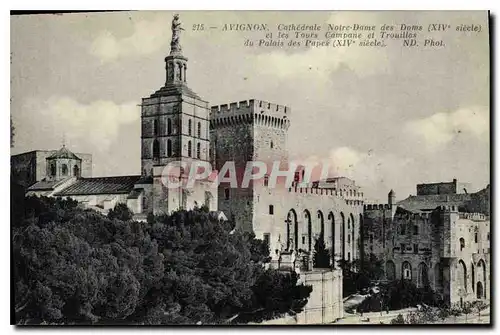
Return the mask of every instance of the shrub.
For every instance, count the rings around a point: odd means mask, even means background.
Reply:
[[[405,320],[402,314],[397,314],[399,315],[395,318],[391,320],[391,324],[405,324]]]
[[[132,219],[133,215],[132,211],[130,210],[126,204],[122,203],[119,203],[115,205],[115,207],[108,212],[108,218],[112,220],[115,219],[121,220],[123,221],[127,221]]]
[[[263,264],[270,254],[264,243],[253,235],[234,230],[232,224],[214,219],[203,210],[181,211],[169,215],[149,217],[149,225],[130,220],[129,212],[122,206],[115,207],[108,218],[93,210],[80,209],[75,202],[60,199],[32,197],[16,204],[24,207],[15,211],[12,247],[15,289],[15,316],[17,324],[170,324],[223,323],[236,316],[244,314],[247,320],[265,320],[285,311],[300,312],[310,296],[311,287],[296,283],[299,277],[273,270],[264,270]]]
[[[329,268],[330,266],[330,254],[328,250],[325,245],[324,240],[323,234],[321,234],[319,238],[315,240],[313,259],[313,266],[316,268]]]

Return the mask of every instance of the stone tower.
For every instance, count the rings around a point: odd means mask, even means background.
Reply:
[[[256,161],[264,162],[268,167],[268,173],[270,173],[273,162],[279,162],[283,170],[288,164],[287,141],[287,131],[290,124],[290,109],[287,107],[253,99],[251,100],[211,107],[211,141],[215,154],[215,168],[220,171],[226,162],[230,161],[234,162],[238,180],[237,188],[227,183],[220,182],[218,197],[218,209],[225,212],[227,217],[235,220],[245,230],[250,231],[255,210],[259,195],[267,186],[267,181],[266,177],[251,183],[248,188],[240,188],[247,162]]]
[[[389,193],[388,194],[388,204],[391,206],[396,204],[396,196],[394,190],[391,189]]]
[[[150,209],[156,214],[167,213],[180,208],[189,208],[206,204],[210,207],[215,207],[212,203],[214,196],[210,194],[206,194],[195,196],[200,190],[188,190],[184,188],[170,189],[166,187],[165,180],[172,180],[164,176],[165,167],[172,162],[181,162],[186,175],[189,171],[189,167],[192,162],[201,161],[207,161],[209,157],[209,113],[208,102],[202,99],[187,86],[187,69],[188,59],[182,55],[180,41],[181,24],[178,15],[175,15],[172,24],[172,37],[170,54],[165,58],[166,80],[164,86],[147,98],[142,98],[141,125],[141,160],[142,174],[145,179],[153,180],[153,189],[149,194]],[[178,170],[173,178],[183,178]]]
[[[82,164],[82,159],[77,156],[63,145],[62,148],[46,158],[47,166],[47,173],[46,175],[48,180],[61,180],[70,177],[75,177],[79,178],[81,176]]]

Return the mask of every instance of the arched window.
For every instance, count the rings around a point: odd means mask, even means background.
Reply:
[[[402,265],[402,279],[409,280],[413,279],[412,278],[412,272],[411,265],[409,262],[405,261]]]
[[[483,287],[482,283],[478,281],[477,283],[476,294],[477,299],[481,299],[484,298],[483,295]]]
[[[460,251],[462,251],[465,247],[465,242],[464,238],[460,238],[459,240],[460,246]]]
[[[73,170],[73,175],[78,178],[79,176],[80,178],[80,171],[78,166],[76,165],[74,165]]]
[[[56,176],[56,164],[54,163],[52,163],[50,167],[51,173],[52,176]]]
[[[480,293],[481,293],[481,297],[486,298],[486,288],[487,290],[486,284],[487,276],[486,267],[485,263],[483,259],[480,259],[477,264],[477,275],[475,280],[477,280],[477,283],[481,283],[481,292],[479,292],[479,289],[476,284],[476,289],[478,297]]]
[[[422,263],[419,264],[418,269],[418,279],[417,283],[418,287],[427,287],[429,283],[428,278],[428,268],[426,264],[422,262]]]
[[[153,142],[153,158],[158,159],[160,156],[160,147],[159,142],[156,138]]]
[[[312,249],[312,225],[310,212],[306,209],[304,212],[304,220],[307,225],[307,245],[304,240],[303,238],[303,244],[306,244],[307,249],[305,250],[311,251]]]
[[[273,142],[272,140],[271,140],[270,144],[270,148],[273,149],[273,145],[274,147]]]
[[[345,228],[345,216],[343,212],[341,212],[341,214],[340,212],[341,220],[340,227],[341,225],[340,233],[339,238],[340,236],[341,252],[341,259],[344,260],[345,258],[346,251],[345,246],[346,248],[345,241],[345,233],[346,235]]]
[[[178,77],[181,82],[183,79],[183,66],[180,62],[178,65],[179,68]]]
[[[167,157],[171,157],[172,155],[172,143],[170,139],[168,139],[167,142]]]
[[[191,141],[188,141],[188,157],[191,157],[192,155],[192,146]]]
[[[437,262],[434,268],[434,282],[435,288],[441,288],[443,284],[443,271],[440,264],[438,263]]]
[[[198,122],[198,126],[197,131],[198,138],[201,138],[201,122]]]
[[[197,143],[197,150],[196,148],[197,152],[197,158],[200,159],[201,144],[199,143]]]
[[[319,233],[320,237],[324,240],[322,241],[325,242],[325,234],[324,219],[323,212],[319,210],[317,212],[317,218],[318,220],[316,222],[315,232],[317,233],[319,229]],[[318,230],[318,226],[319,224],[319,228]]]
[[[472,261],[471,265],[471,269],[472,285],[472,290],[474,293],[475,287],[474,283],[476,282],[475,279],[475,271],[474,264]]]
[[[172,133],[172,122],[170,118],[167,121],[167,135],[171,135]]]
[[[267,188],[269,181],[269,175],[266,174],[264,177],[264,186],[266,186]]]
[[[463,260],[459,260],[458,264],[457,273],[457,277],[459,281],[459,287],[463,289],[465,293],[466,291],[467,293],[467,269],[465,263],[464,264]]]
[[[154,135],[158,135],[159,129],[158,124],[158,120],[154,119],[156,120],[153,120],[153,131]]]
[[[65,176],[68,174],[68,169],[66,164],[62,164],[61,171],[62,175]]]
[[[192,120],[189,120],[188,123],[188,135],[190,135],[191,137],[192,133]]]

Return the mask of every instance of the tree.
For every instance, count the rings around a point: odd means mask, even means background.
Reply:
[[[114,208],[109,211],[107,215],[109,219],[115,219],[115,218],[123,221],[127,221],[133,218],[133,214],[132,212],[125,203],[117,203]]]
[[[405,320],[402,314],[398,314],[397,317],[391,320],[391,324],[405,324]]]
[[[370,257],[362,262],[359,258],[350,262],[346,260],[337,260],[338,267],[342,269],[343,277],[343,295],[346,296],[368,288],[371,286],[372,281],[380,280],[384,275],[382,261],[378,260],[372,253]]]
[[[313,263],[314,268],[329,268],[330,266],[330,253],[329,251],[326,247],[323,234],[322,234],[316,239],[314,247]]]
[[[253,310],[248,312],[243,312],[239,317],[234,319],[232,323],[245,323],[251,321],[258,322],[288,313],[293,314],[297,314],[302,311],[308,300],[307,298],[312,291],[312,286],[297,285],[298,275],[294,272],[286,274],[271,270],[266,270],[259,278],[252,288],[254,299]]]
[[[20,203],[24,208],[14,211],[13,242],[16,323],[131,324],[168,324],[223,323],[242,315],[249,320],[263,320],[285,312],[299,312],[307,301],[312,288],[297,283],[297,277],[272,270],[265,270],[263,266],[269,255],[268,249],[263,249],[264,242],[256,239],[254,235],[235,231],[232,223],[219,221],[203,210],[181,211],[168,215],[150,217],[147,224],[131,220],[129,211],[122,206],[116,206],[109,218],[91,209],[80,208],[77,202],[70,199],[62,199],[29,197]]]
[[[369,259],[364,259],[362,262],[359,258],[353,261],[353,268],[359,269],[358,273],[362,273],[365,276],[371,280],[379,280],[384,277],[383,262],[377,258],[374,254],[370,254]]]

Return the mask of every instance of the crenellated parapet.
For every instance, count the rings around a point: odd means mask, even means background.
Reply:
[[[460,219],[465,219],[473,221],[487,221],[489,218],[485,215],[481,213],[461,213],[460,211],[459,216]]]
[[[454,205],[445,205],[443,206],[439,206],[435,209],[441,212],[458,212],[458,206]]]
[[[228,127],[240,124],[251,124],[264,126],[279,129],[287,130],[290,125],[290,115],[291,111],[289,107],[275,104],[259,100],[252,99],[250,100],[245,100],[228,104],[224,104],[211,107],[210,118],[211,128]]]
[[[388,204],[368,204],[364,205],[364,210],[380,210],[391,209],[392,207],[392,205]]]
[[[288,188],[288,193],[311,194],[322,196],[332,196],[340,198],[346,201],[347,204],[351,206],[362,206],[364,202],[362,199],[349,199],[345,197],[342,193],[333,189],[322,188],[310,187],[292,187]]]

